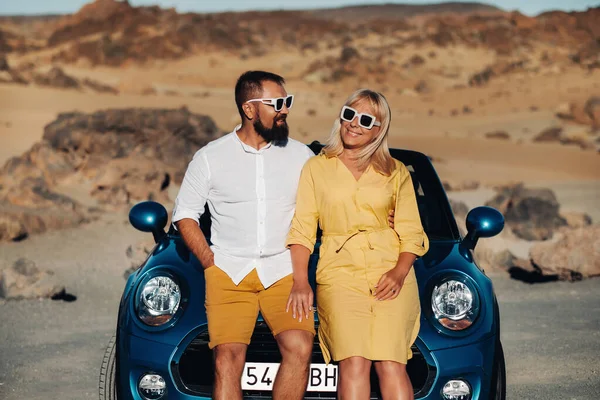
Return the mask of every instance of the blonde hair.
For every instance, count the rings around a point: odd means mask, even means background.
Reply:
[[[368,101],[375,111],[375,115],[381,124],[379,128],[379,133],[375,139],[358,152],[357,161],[357,166],[360,170],[364,170],[371,164],[376,171],[386,176],[390,176],[397,166],[389,151],[388,142],[388,133],[391,120],[391,112],[387,100],[381,93],[365,89],[359,89],[349,96],[344,105],[350,107],[363,100]],[[343,153],[344,147],[340,132],[341,124],[340,118],[336,118],[330,135],[322,152],[327,158],[338,156]]]

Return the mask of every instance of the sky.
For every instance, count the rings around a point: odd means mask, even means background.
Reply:
[[[180,12],[216,12],[229,11],[297,9],[337,7],[349,5],[379,4],[386,3],[421,4],[431,3],[436,1],[404,0],[400,1],[386,0],[256,0],[250,1],[244,0],[129,0],[133,6],[152,5],[159,5],[164,8],[174,7]],[[0,0],[0,15],[62,14],[73,13],[92,0]],[[544,11],[555,9],[569,11],[582,11],[589,7],[600,7],[600,1],[571,0],[486,0],[485,3],[497,6],[505,10],[518,10],[524,14],[532,16]]]

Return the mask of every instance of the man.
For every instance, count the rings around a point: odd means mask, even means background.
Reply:
[[[306,145],[288,138],[287,116],[294,97],[287,94],[282,76],[262,71],[249,71],[240,76],[235,88],[235,99],[242,122],[234,131],[200,149],[188,166],[173,212],[173,220],[185,243],[205,268],[206,292],[206,308],[210,341],[215,357],[215,377],[213,399],[242,399],[241,380],[247,350],[259,310],[272,331],[281,352],[282,360],[273,387],[273,399],[303,399],[306,388],[315,330],[312,315],[301,317],[285,310],[293,283],[291,257],[285,242],[294,212],[298,182],[302,166],[313,154]],[[207,202],[212,219],[211,248],[207,243],[197,223]]]

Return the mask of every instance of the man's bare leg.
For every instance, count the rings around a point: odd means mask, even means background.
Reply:
[[[277,342],[282,356],[282,361],[275,379],[273,390],[273,400],[302,400],[306,391],[311,357],[314,339],[314,335],[310,332],[302,330],[290,330],[279,333],[275,338]]]
[[[246,357],[247,345],[242,343],[228,343],[218,345],[213,349],[215,362],[215,380],[213,390],[213,399],[218,400],[242,400],[241,379]]]

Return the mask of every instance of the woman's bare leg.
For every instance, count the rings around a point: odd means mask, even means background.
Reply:
[[[371,389],[370,386],[370,373],[372,362],[366,358],[355,356],[339,361],[339,373],[338,400],[369,400]]]
[[[384,400],[414,400],[414,394],[412,385],[406,370],[406,365],[393,361],[375,361],[375,367],[379,380],[381,393]]]

